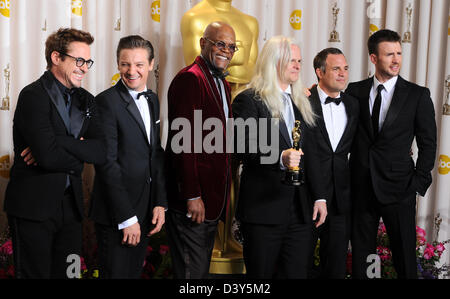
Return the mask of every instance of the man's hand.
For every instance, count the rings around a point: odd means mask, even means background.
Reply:
[[[159,232],[165,222],[165,208],[160,206],[156,206],[153,210],[153,215],[152,224],[154,225],[156,224],[155,228],[149,232],[148,236],[150,236]]]
[[[305,87],[304,89],[304,93],[306,97],[309,97],[311,94],[310,89],[309,89]]]
[[[187,211],[188,215],[191,215],[191,220],[198,223],[199,224],[204,222],[205,218],[205,211],[204,204],[201,198],[197,198],[199,199],[192,200],[188,200],[187,205]]]
[[[24,161],[27,165],[29,165],[33,164],[35,167],[37,164],[33,156],[32,155],[31,149],[32,148],[28,147],[21,152],[20,156],[23,157]]]
[[[300,148],[298,151],[292,148],[284,151],[283,150],[282,158],[282,162],[285,167],[298,167],[300,163],[301,157],[304,154],[302,150]]]
[[[320,201],[316,201],[314,205],[313,214],[313,220],[314,222],[317,218],[318,213],[319,215],[320,219],[316,222],[315,226],[318,227],[324,223],[326,219],[327,213],[327,211],[326,202]]]
[[[123,237],[122,244],[126,244],[130,246],[137,246],[137,245],[140,241],[141,232],[139,223],[137,221],[136,223],[123,229]]]

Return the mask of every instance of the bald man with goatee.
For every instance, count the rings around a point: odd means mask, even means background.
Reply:
[[[226,152],[224,141],[222,149],[208,154],[203,147],[203,140],[212,130],[202,130],[202,144],[195,145],[194,134],[194,115],[201,113],[203,121],[210,118],[218,119],[222,123],[223,131],[222,140],[225,141],[227,118],[232,118],[231,107],[230,87],[225,78],[225,71],[237,49],[235,33],[231,26],[222,22],[213,22],[207,26],[200,40],[201,53],[192,64],[182,69],[174,78],[169,88],[168,95],[168,117],[170,126],[166,150],[169,179],[169,209],[167,217],[167,228],[173,262],[175,278],[187,279],[194,278],[207,278],[218,221],[225,215],[227,203],[229,199],[231,179],[230,154]],[[173,120],[181,118],[187,119],[190,124],[190,148],[181,150],[182,144],[178,144],[174,136],[180,132],[172,127]]]

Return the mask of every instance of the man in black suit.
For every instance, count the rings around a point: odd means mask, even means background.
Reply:
[[[322,188],[326,188],[327,196],[327,208],[328,214],[324,225],[314,229],[313,248],[320,237],[319,257],[320,255],[319,276],[323,278],[345,278],[347,253],[350,234],[350,171],[348,163],[348,156],[357,127],[359,108],[356,99],[342,92],[348,83],[348,65],[346,59],[341,50],[334,48],[326,48],[317,54],[314,60],[314,67],[318,80],[318,86],[311,89],[310,101],[314,112],[319,117],[317,123],[319,128],[315,137],[318,144],[318,152],[324,171],[325,178],[322,182]]]
[[[300,71],[301,55],[299,46],[291,39],[278,35],[265,43],[256,63],[256,73],[249,84],[249,88],[237,95],[232,105],[235,122],[235,147],[236,157],[243,163],[236,217],[240,220],[243,237],[243,254],[248,276],[252,278],[306,278],[311,257],[312,221],[316,220],[316,226],[320,226],[325,221],[326,211],[325,192],[321,185],[321,168],[317,153],[317,145],[315,141],[316,119],[300,79]],[[282,182],[287,167],[301,167],[305,183],[300,186],[289,185]],[[301,122],[300,150],[293,149],[293,128],[296,120]],[[249,124],[244,128],[237,124],[243,120]],[[265,151],[263,142],[269,146],[269,152]],[[278,120],[279,127],[273,123]]]
[[[134,35],[121,38],[117,50],[117,61],[121,79],[116,85],[99,94],[96,98],[107,152],[105,164],[96,167],[96,171],[90,216],[96,222],[96,231],[99,248],[100,273],[103,278],[140,278],[150,236],[160,231],[165,220],[166,196],[164,173],[164,153],[160,141],[159,103],[157,95],[147,88],[147,78],[154,65],[154,51],[150,42],[139,36]]]
[[[17,278],[67,278],[67,257],[72,254],[81,255],[82,234],[83,200],[81,177],[84,163],[103,163],[105,154],[104,147],[98,132],[96,108],[93,96],[81,87],[81,82],[93,62],[90,58],[90,46],[94,39],[89,33],[74,29],[60,29],[47,38],[45,52],[48,70],[38,80],[27,86],[20,93],[14,117],[13,132],[15,157],[4,203],[12,235],[14,255],[15,274]]]
[[[371,261],[369,254],[376,254],[377,227],[381,216],[385,224],[393,256],[394,266],[399,278],[417,278],[417,268],[415,252],[416,242],[415,222],[416,210],[416,194],[424,196],[432,181],[431,172],[434,166],[436,150],[436,128],[434,107],[428,89],[407,81],[399,76],[402,60],[402,51],[399,34],[389,30],[380,30],[372,35],[368,41],[370,60],[375,66],[375,76],[366,80],[349,84],[346,92],[358,99],[360,108],[359,126],[355,138],[350,159],[352,181],[353,215],[352,233],[353,269],[352,275],[356,278],[365,278],[373,276],[366,270]],[[415,164],[409,151],[415,136],[419,155]]]

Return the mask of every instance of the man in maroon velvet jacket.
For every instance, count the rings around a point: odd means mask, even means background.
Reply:
[[[223,74],[237,49],[234,29],[224,22],[213,22],[207,26],[200,41],[201,53],[192,64],[181,70],[172,81],[168,93],[168,117],[170,125],[166,149],[169,181],[168,195],[169,207],[167,218],[167,229],[173,262],[175,278],[204,278],[208,276],[210,260],[219,218],[225,215],[230,192],[231,176],[230,155],[226,150],[226,120],[232,118],[230,87]],[[208,134],[216,136],[221,134],[222,147],[217,139],[212,142],[213,152],[208,147]],[[211,126],[211,130],[203,130],[203,120],[211,119],[217,126]],[[202,134],[193,133],[200,130]],[[195,123],[194,119],[201,124]]]

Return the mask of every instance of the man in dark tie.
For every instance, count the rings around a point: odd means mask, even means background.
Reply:
[[[117,48],[117,61],[121,79],[116,85],[99,94],[96,98],[99,109],[102,131],[106,146],[106,163],[97,166],[90,215],[95,222],[99,250],[100,274],[102,278],[140,278],[150,236],[160,231],[165,221],[166,197],[164,170],[164,153],[160,141],[159,103],[157,95],[147,88],[147,78],[154,65],[154,50],[150,42],[139,36],[133,35],[121,38]]]
[[[172,81],[168,93],[168,118],[170,125],[166,150],[169,176],[169,206],[167,228],[173,261],[175,277],[184,279],[195,278],[204,278],[208,277],[211,256],[218,222],[220,217],[224,218],[230,194],[231,176],[231,165],[230,156],[225,147],[227,121],[232,116],[230,104],[231,100],[229,83],[224,79],[224,72],[237,50],[235,32],[231,26],[222,22],[213,22],[207,26],[200,40],[201,53],[192,64],[181,70]],[[204,120],[208,119],[215,120],[220,128],[215,130],[223,141],[221,149],[212,151],[203,147],[203,142],[211,130],[203,130],[198,140],[194,128],[196,114]],[[188,143],[186,151],[176,140],[177,130],[175,125],[181,119],[186,119],[190,125],[186,139],[182,141],[184,145]]]
[[[318,153],[324,169],[322,185],[327,191],[327,219],[323,225],[314,229],[313,247],[315,247],[318,239],[320,238],[320,255],[319,277],[324,278],[345,278],[347,253],[350,234],[350,210],[351,206],[350,177],[350,171],[348,163],[348,156],[357,127],[358,123],[359,106],[357,100],[351,96],[343,93],[348,81],[348,64],[342,51],[336,48],[326,48],[317,54],[314,60],[314,69],[318,79],[318,85],[311,89],[310,101],[315,114],[319,117],[317,121],[319,129],[315,137],[318,144]]]
[[[93,43],[93,38],[89,33],[74,29],[60,29],[47,38],[45,53],[48,69],[38,80],[24,88],[20,93],[14,117],[13,134],[15,155],[14,164],[11,170],[11,179],[6,190],[5,203],[13,243],[15,274],[16,278],[67,278],[68,256],[75,254],[81,256],[82,233],[83,201],[81,174],[84,163],[100,163],[104,162],[105,150],[99,134],[96,106],[92,95],[81,87],[82,80],[92,64],[89,45]]]
[[[416,213],[416,195],[424,196],[432,181],[431,171],[434,167],[436,151],[436,128],[434,107],[430,95],[429,89],[407,81],[399,76],[402,60],[402,50],[399,34],[390,30],[380,30],[372,35],[367,42],[371,62],[375,65],[375,76],[359,82],[349,84],[346,92],[358,99],[360,108],[359,125],[351,153],[350,162],[352,185],[353,222],[352,226],[353,276],[359,278],[373,277],[373,273],[368,270],[368,266],[376,260],[369,256],[376,253],[377,228],[381,217],[386,227],[392,251],[394,266],[399,278],[417,278],[417,268],[415,252],[416,244],[415,219]],[[411,158],[410,151],[415,137],[417,143],[418,153],[416,162]]]

